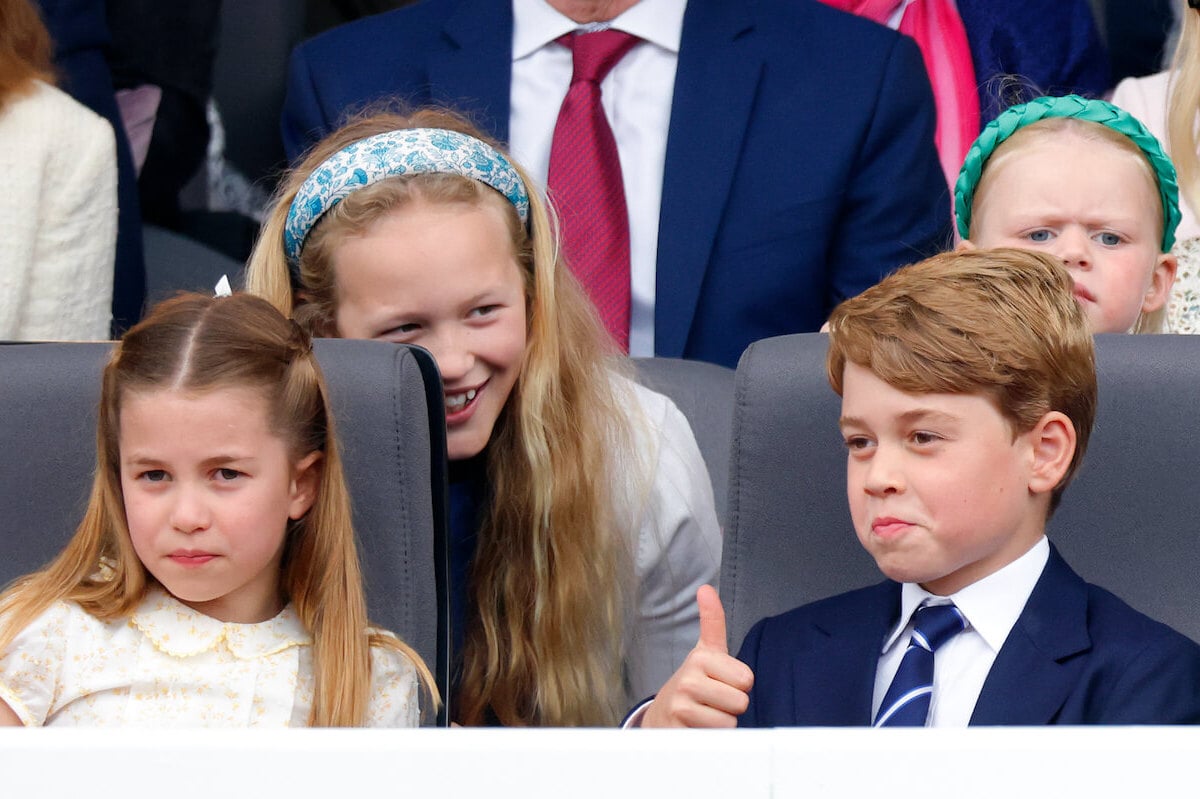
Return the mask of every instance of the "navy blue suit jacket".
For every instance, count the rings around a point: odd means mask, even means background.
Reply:
[[[1200,646],[1176,631],[1141,614],[1110,593],[1084,582],[1052,547],[1050,559],[986,679],[971,718],[971,725],[1122,724],[1200,723]],[[747,635],[738,656],[756,673],[749,708],[739,721],[741,726],[869,726],[876,671],[884,638],[899,618],[901,585],[890,581],[806,605],[756,624]]]
[[[887,29],[808,0],[689,0],[685,13],[667,145],[659,231],[655,325],[656,355],[702,359],[733,367],[748,343],[766,336],[817,330],[837,302],[870,286],[897,267],[934,253],[949,244],[949,197],[933,145],[935,106],[916,44]],[[346,111],[390,96],[412,104],[450,104],[468,112],[489,133],[503,142],[508,139],[512,24],[511,4],[502,0],[433,0],[345,25],[300,45],[292,55],[283,123],[284,142],[292,158],[339,123]]]

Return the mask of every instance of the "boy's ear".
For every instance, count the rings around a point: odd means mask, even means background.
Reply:
[[[1070,418],[1058,411],[1050,411],[1045,414],[1027,435],[1031,446],[1033,460],[1028,490],[1034,493],[1050,492],[1059,485],[1070,467],[1076,449],[1076,432]]]
[[[289,490],[289,504],[288,515],[290,519],[296,520],[301,518],[312,508],[321,481],[323,452],[313,451],[301,459],[294,465]]]
[[[1151,312],[1162,308],[1168,300],[1177,272],[1177,260],[1173,254],[1160,254],[1151,276],[1151,280],[1145,296],[1142,307],[1142,312]]]
[[[955,247],[955,251],[959,252],[977,250],[977,245],[968,239],[961,239]]]

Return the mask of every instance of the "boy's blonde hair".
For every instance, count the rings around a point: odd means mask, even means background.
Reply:
[[[0,628],[0,650],[41,613],[58,600],[74,601],[95,617],[106,620],[131,615],[155,580],[138,558],[130,539],[121,483],[119,442],[122,402],[131,393],[171,390],[202,393],[227,388],[248,388],[262,393],[274,433],[287,443],[293,461],[320,451],[319,482],[313,505],[303,518],[289,522],[279,587],[313,638],[314,697],[309,723],[314,726],[354,726],[364,723],[371,690],[370,646],[384,646],[403,652],[411,661],[431,692],[434,683],[420,656],[393,636],[370,631],[346,487],[326,387],[307,335],[261,299],[247,295],[215,298],[192,294],[164,301],[124,336],[104,369],[97,433],[97,463],[87,511],[70,543],[47,567],[15,582],[0,598],[5,623]]]
[[[377,110],[355,119],[317,144],[285,179],[248,264],[247,289],[264,297],[317,335],[337,335],[334,253],[345,238],[364,234],[383,217],[419,202],[470,207],[491,204],[505,216],[512,252],[524,278],[529,339],[521,371],[487,449],[489,501],[471,570],[469,596],[475,611],[466,631],[454,720],[464,724],[483,724],[492,716],[505,725],[608,725],[620,719],[625,699],[622,681],[623,643],[632,571],[630,544],[614,507],[615,463],[636,463],[628,411],[611,378],[621,370],[588,298],[560,259],[553,215],[519,164],[512,163],[529,193],[529,224],[522,223],[514,206],[490,186],[460,175],[428,173],[388,178],[351,193],[321,217],[308,236],[293,275],[284,253],[284,229],[290,204],[306,178],[330,156],[355,142],[385,132],[410,128],[440,128],[464,133],[501,149],[464,119],[444,110],[426,109],[406,115]]]
[[[1083,457],[1095,415],[1097,390],[1093,341],[1086,318],[1072,292],[1073,280],[1058,260],[1040,253],[1005,248],[944,253],[901,269],[868,290],[836,307],[830,318],[830,343],[827,361],[829,382],[840,396],[846,362],[862,366],[893,387],[908,393],[978,394],[991,398],[1016,435],[1029,432],[1048,411],[1060,411],[1072,421],[1078,439],[1070,467],[1051,495],[1050,512],[1054,510]]]

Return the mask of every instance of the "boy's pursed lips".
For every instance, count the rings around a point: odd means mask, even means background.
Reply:
[[[871,530],[877,536],[884,538],[894,537],[910,527],[914,526],[911,522],[893,517],[876,517],[871,524]]]

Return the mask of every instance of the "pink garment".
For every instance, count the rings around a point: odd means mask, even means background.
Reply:
[[[935,140],[948,185],[953,186],[965,154],[980,131],[980,112],[974,68],[966,32],[953,0],[913,0],[904,10],[899,25],[899,31],[915,40],[920,48],[934,93],[938,115],[937,131]],[[886,25],[894,12],[902,6],[904,0],[821,0],[825,4]]]
[[[139,175],[146,159],[156,117],[162,94],[161,88],[155,85],[144,84],[135,88],[116,91],[116,100],[125,132],[129,142],[137,174]]]

